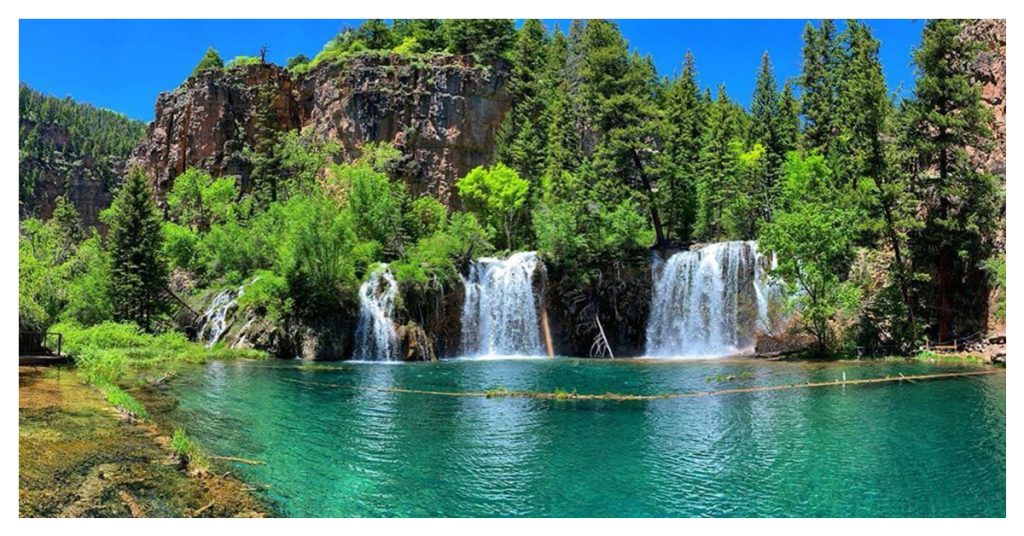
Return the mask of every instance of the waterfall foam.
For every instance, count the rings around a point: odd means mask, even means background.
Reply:
[[[461,318],[462,330],[462,348],[465,355],[480,356],[509,355],[528,355],[539,356],[545,354],[541,340],[536,299],[534,295],[534,278],[539,261],[535,252],[520,252],[505,259],[481,258],[471,263],[468,276],[463,277],[465,293]]]
[[[711,244],[696,250],[677,253],[664,262],[655,264],[654,288],[646,333],[646,352],[648,356],[669,357],[719,357],[752,349],[756,332],[770,330],[769,301],[779,293],[767,278],[767,270],[774,261],[759,254],[756,241],[734,241]]]
[[[398,341],[393,319],[398,286],[387,264],[382,264],[359,288],[360,312],[356,333],[356,341],[353,359],[367,361],[398,361]]]

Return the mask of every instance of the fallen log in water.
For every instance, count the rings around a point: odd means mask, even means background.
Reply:
[[[837,386],[875,384],[894,382],[908,382],[988,375],[1001,372],[1001,370],[982,370],[978,371],[928,374],[906,376],[901,373],[896,377],[890,377],[861,379],[795,384],[728,389],[713,391],[700,391],[646,395],[612,393],[596,394],[584,394],[564,391],[548,392],[515,391],[503,389],[494,389],[487,391],[444,391],[387,387],[371,387],[319,382],[286,378],[281,378],[288,382],[365,391],[457,397],[522,398],[557,400],[590,400],[635,401],[708,397],[735,394]]]
[[[243,458],[227,456],[223,456],[209,455],[208,457],[212,459],[237,462],[244,463],[250,465],[265,465],[265,462],[257,460],[252,460]]]

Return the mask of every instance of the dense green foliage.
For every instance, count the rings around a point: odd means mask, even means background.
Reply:
[[[499,250],[537,249],[545,260],[558,295],[598,321],[622,317],[615,300],[629,274],[645,273],[651,247],[670,252],[703,241],[758,240],[779,259],[777,274],[791,289],[795,327],[815,336],[821,352],[911,352],[925,335],[943,341],[983,331],[990,285],[1005,286],[1005,262],[993,246],[1001,200],[995,180],[969,164],[969,150],[986,146],[989,117],[969,69],[977,46],[961,38],[960,21],[929,21],[913,59],[919,73],[912,97],[897,102],[885,84],[877,41],[863,22],[809,24],[805,30],[802,72],[795,80],[777,81],[769,54],[762,57],[749,110],[739,105],[722,85],[703,92],[696,58],[687,53],[677,76],[659,77],[652,59],[635,53],[611,20],[574,21],[566,34],[529,19],[517,31],[511,20],[371,20],[341,33],[310,61],[300,55],[287,63],[293,74],[358,55],[472,54],[491,68],[507,69],[511,107],[498,131],[494,165],[478,167],[456,182],[460,201],[448,208],[398,178],[399,151],[386,144],[365,144],[357,161],[344,163],[339,145],[307,134],[273,132],[269,96],[257,119],[258,143],[243,150],[253,170],[243,182],[190,169],[177,178],[166,199],[166,220],[160,221],[142,175],[132,174],[119,193],[106,240],[77,234],[74,215],[65,208],[46,224],[31,219],[22,225],[20,309],[22,324],[43,327],[62,319],[89,325],[116,317],[153,328],[168,270],[187,275],[198,290],[249,283],[239,306],[288,324],[334,315],[354,317],[359,283],[381,263],[388,263],[401,286],[398,315],[426,324],[471,258]],[[221,67],[214,50],[204,68]],[[254,63],[258,58],[240,58],[228,66]]]
[[[27,215],[38,215],[41,182],[47,175],[60,180],[56,185],[60,195],[69,196],[73,177],[96,181],[111,189],[117,184],[121,163],[141,140],[145,132],[145,124],[115,112],[76,102],[69,98],[60,98],[44,95],[21,83],[19,87],[19,192],[21,212]]]
[[[347,27],[325,45],[321,51],[308,63],[298,62],[288,67],[294,74],[301,74],[324,62],[339,63],[355,56],[369,54],[395,54],[406,56],[445,54],[472,55],[479,61],[489,64],[508,59],[517,35],[514,22],[508,19],[468,19],[422,20],[396,19],[391,25],[380,19],[369,19],[356,28]]]

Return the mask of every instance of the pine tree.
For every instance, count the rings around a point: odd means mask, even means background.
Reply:
[[[109,224],[108,245],[111,256],[111,295],[114,303],[115,315],[118,320],[134,322],[144,329],[150,329],[157,315],[163,312],[165,305],[163,297],[167,283],[166,267],[161,257],[163,237],[160,217],[153,200],[146,175],[138,168],[134,168],[129,173],[112,204]]]
[[[217,50],[210,46],[194,69],[192,73],[194,75],[207,70],[222,69],[224,64]]]
[[[847,51],[843,61],[840,91],[839,138],[846,149],[840,154],[835,155],[833,167],[841,183],[854,184],[862,179],[867,179],[873,187],[867,194],[875,219],[880,220],[879,228],[894,257],[891,267],[904,309],[899,315],[906,317],[907,342],[913,344],[917,338],[914,298],[911,288],[911,269],[905,257],[907,231],[915,225],[914,218],[907,195],[909,188],[904,177],[894,165],[890,141],[894,136],[895,107],[886,85],[882,68],[878,55],[880,43],[872,36],[868,26],[854,19],[848,22],[841,38]]]
[[[507,19],[446,19],[443,23],[449,52],[456,54],[473,54],[485,63],[493,63],[502,59],[506,59],[515,42],[516,32],[514,21]]]
[[[919,157],[918,167],[921,171],[915,179],[915,190],[926,206],[923,228],[912,239],[915,261],[933,267],[935,300],[932,309],[936,312],[937,327],[935,335],[941,343],[961,334],[960,326],[954,326],[953,312],[955,307],[961,319],[984,317],[974,312],[986,309],[987,293],[978,290],[988,284],[980,265],[989,255],[991,246],[986,233],[993,228],[996,208],[995,180],[991,176],[978,171],[969,163],[968,147],[984,147],[992,135],[988,126],[992,116],[981,101],[981,86],[972,80],[970,66],[979,50],[977,44],[960,37],[961,22],[948,20],[928,20],[925,26],[921,44],[912,55],[918,76],[913,99],[908,105],[910,140]],[[984,322],[978,319],[978,325],[964,324],[965,330],[984,329]]]
[[[759,144],[764,148],[763,161],[759,161],[757,167],[762,172],[762,176],[753,176],[755,194],[755,205],[760,219],[768,222],[771,218],[771,212],[777,198],[779,189],[785,155],[788,149],[783,139],[783,122],[780,99],[769,54],[764,52],[751,104],[751,121],[750,141],[752,145]]]
[[[546,132],[538,125],[545,108],[541,97],[544,72],[546,68],[546,56],[547,38],[546,31],[539,20],[531,19],[526,21],[518,33],[515,46],[512,51],[512,70],[508,87],[513,100],[512,108],[506,116],[498,132],[497,148],[498,160],[508,165],[532,182],[538,180],[542,172],[544,160],[542,149],[546,142]]]
[[[693,55],[688,51],[684,59],[682,70],[679,75],[666,89],[664,106],[668,132],[666,149],[672,161],[672,170],[664,183],[663,210],[666,221],[666,232],[669,238],[685,243],[692,240],[696,213],[696,188],[699,172],[698,163],[701,146],[700,141],[704,126],[705,106],[696,76],[696,67]]]
[[[56,263],[61,264],[73,255],[77,245],[84,237],[81,219],[78,211],[72,203],[64,196],[59,196],[56,200],[54,209],[51,216],[51,220],[55,226],[57,233],[55,238],[57,250],[55,253]]]
[[[735,193],[735,184],[737,173],[736,147],[733,142],[737,136],[738,127],[735,112],[724,85],[719,86],[717,98],[710,105],[701,142],[699,165],[699,179],[697,183],[697,217],[695,227],[695,234],[699,240],[714,241],[727,237],[726,221],[727,204]]]
[[[838,68],[841,56],[834,22],[826,19],[817,30],[808,22],[804,32],[802,87],[802,110],[806,123],[804,134],[805,147],[809,150],[818,150],[824,155],[830,155],[836,130],[834,120],[838,111],[837,93],[838,83]]]
[[[563,173],[575,170],[579,163],[579,155],[577,151],[579,144],[575,136],[575,117],[570,99],[570,83],[567,71],[567,63],[569,51],[569,43],[566,37],[556,26],[547,50],[544,76],[542,80],[543,101],[546,105],[541,125],[546,125],[545,140],[545,175],[549,181],[560,181]]]
[[[801,145],[800,126],[800,103],[794,94],[792,82],[786,81],[783,88],[779,103],[779,146],[783,151],[784,154],[798,149]]]
[[[656,198],[656,184],[667,170],[664,156],[657,146],[661,124],[655,101],[658,84],[656,70],[650,57],[643,58],[637,53],[629,54],[627,44],[615,24],[604,20],[593,20],[588,22],[584,32],[585,53],[583,59],[583,95],[586,100],[585,108],[594,118],[594,124],[600,133],[594,154],[594,166],[602,180],[596,185],[609,199],[618,202],[637,194],[645,200],[655,232],[657,244],[662,247],[666,242]]]

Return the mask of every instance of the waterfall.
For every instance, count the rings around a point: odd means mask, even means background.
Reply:
[[[386,264],[382,264],[359,288],[360,314],[357,327],[355,348],[353,359],[365,361],[398,361],[398,341],[393,319],[398,288],[397,283]]]
[[[471,263],[468,276],[463,278],[465,293],[461,319],[463,352],[467,355],[545,355],[540,336],[536,298],[534,294],[534,277],[538,263],[536,252],[520,252],[503,260],[492,258],[481,258]]]
[[[218,293],[200,318],[201,327],[196,338],[206,341],[208,349],[218,342],[230,326],[228,318],[237,307],[237,299],[244,294],[245,285],[241,285],[236,289],[225,289]]]
[[[663,263],[655,263],[654,287],[646,334],[646,354],[652,356],[716,357],[751,350],[757,331],[770,331],[769,301],[778,294],[777,287],[768,280],[766,268],[770,269],[774,261],[759,254],[756,242],[735,241],[710,244],[697,250],[679,252]]]

